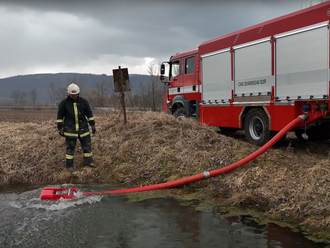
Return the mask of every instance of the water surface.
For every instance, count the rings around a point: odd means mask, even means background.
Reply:
[[[124,195],[98,195],[84,196],[70,200],[63,200],[54,202],[42,201],[38,198],[42,188],[14,194],[12,191],[0,192],[0,247],[32,247],[54,247],[58,248],[93,247],[97,248],[110,247],[154,248],[159,247],[185,247],[189,248],[200,247],[226,247],[235,248],[244,247],[267,248],[271,247],[300,248],[304,247],[313,248],[325,247],[325,245],[313,243],[305,238],[300,234],[293,233],[288,229],[279,227],[273,224],[259,225],[248,216],[241,216],[226,218],[220,218],[211,212],[197,211],[192,206],[182,206],[176,199],[153,199],[140,202],[129,203]],[[89,188],[76,188],[82,192],[112,190],[106,185]]]

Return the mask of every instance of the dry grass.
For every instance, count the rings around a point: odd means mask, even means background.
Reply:
[[[107,113],[95,112],[97,132],[92,138],[93,153],[97,169],[82,168],[82,155],[78,142],[75,165],[77,171],[71,174],[65,170],[65,141],[57,134],[55,122],[56,110],[49,113],[53,120],[33,118],[31,113],[25,122],[2,119],[0,123],[1,148],[0,167],[0,185],[27,183],[35,184],[108,182],[115,183],[124,183],[128,186],[136,186],[156,184],[220,168],[237,161],[254,152],[257,148],[239,137],[235,138],[224,136],[216,132],[214,128],[200,125],[192,120],[178,121],[166,114],[149,112],[128,114],[128,123],[124,126],[122,114],[113,112]],[[191,184],[188,188],[201,190],[210,196],[226,198],[225,204],[240,205],[258,208],[265,212],[269,218],[294,221],[305,227],[328,232],[330,221],[330,172],[328,155],[330,150],[328,143],[302,143],[290,136],[285,145],[275,147],[245,166],[228,174]]]

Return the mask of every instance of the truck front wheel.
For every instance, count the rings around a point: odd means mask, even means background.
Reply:
[[[178,120],[183,120],[187,118],[188,116],[189,118],[187,111],[183,108],[181,107],[176,110],[175,111],[173,114],[174,117]]]
[[[268,117],[265,112],[261,109],[253,109],[248,112],[248,113],[244,123],[244,127],[245,135],[246,139],[251,143],[255,145],[262,146],[267,143],[270,139],[271,138],[271,134],[269,126],[269,121]]]

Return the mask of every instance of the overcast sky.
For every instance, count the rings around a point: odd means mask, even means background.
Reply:
[[[112,69],[127,67],[130,74],[148,74],[148,64],[152,61],[157,64],[161,61],[168,60],[170,56],[178,52],[194,48],[204,41],[277,17],[293,12],[310,5],[312,0],[141,0],[0,0],[0,78],[26,74],[45,73],[72,72],[112,75]],[[314,0],[315,4],[320,1]]]

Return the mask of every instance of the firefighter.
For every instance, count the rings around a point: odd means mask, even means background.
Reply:
[[[88,101],[82,97],[79,96],[80,88],[75,84],[70,84],[67,89],[68,94],[67,98],[61,101],[58,108],[57,119],[57,125],[58,131],[60,135],[66,138],[66,167],[69,172],[74,172],[74,156],[76,143],[77,139],[79,139],[83,152],[85,166],[96,168],[93,162],[91,146],[91,136],[89,130],[88,123],[91,127],[93,135],[96,131],[95,123],[92,111]]]

